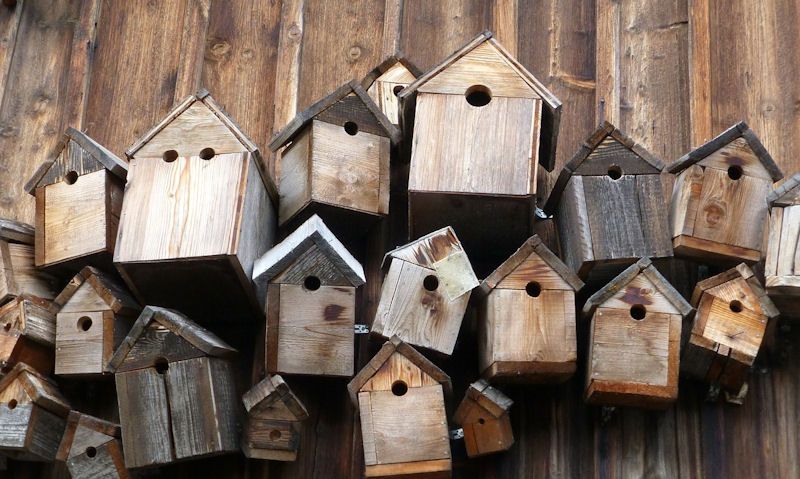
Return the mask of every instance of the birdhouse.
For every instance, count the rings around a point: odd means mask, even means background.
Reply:
[[[470,385],[464,398],[458,407],[453,418],[455,423],[462,427],[467,454],[470,458],[504,451],[509,449],[513,444],[514,440],[509,413],[513,401],[500,391],[494,388],[485,380],[481,379]]]
[[[265,378],[241,397],[248,415],[242,442],[242,450],[247,458],[283,461],[294,461],[297,456],[301,432],[300,426],[302,421],[308,418],[308,413],[303,405],[280,376],[276,375]]]
[[[672,250],[660,174],[664,164],[608,122],[604,122],[585,142],[560,173],[544,208],[546,213],[554,214],[564,260],[583,279],[605,281],[642,257],[657,258],[672,257]]]
[[[688,343],[684,349],[683,370],[692,376],[720,386],[729,392],[738,393],[746,382],[747,376],[762,344],[768,321],[778,316],[778,311],[749,267],[743,264],[697,283],[692,296],[692,305],[697,309]]]
[[[450,395],[451,384],[449,377],[412,347],[393,336],[347,386],[352,401],[359,411],[365,463],[365,477],[450,477],[451,459],[444,395]]]
[[[56,294],[56,279],[49,274],[36,268],[34,262],[34,229],[29,225],[11,220],[0,218],[0,304],[4,304],[16,296],[26,294],[35,296],[45,299],[53,299]]]
[[[452,354],[471,292],[479,284],[468,258],[452,228],[446,227],[387,253],[384,259],[384,267],[388,267],[382,286],[378,307],[371,330],[375,334],[387,339],[396,336],[412,345],[436,351],[448,355]]]
[[[649,259],[643,258],[628,268],[588,299],[583,308],[584,317],[591,318],[589,353],[585,395],[587,403],[616,406],[627,406],[664,409],[677,399],[682,321],[693,309],[652,264]]]
[[[44,374],[50,374],[53,370],[56,321],[55,308],[51,302],[34,296],[23,295],[15,298],[10,302],[0,307],[0,371],[8,371],[17,363],[23,362],[34,369]]]
[[[398,95],[403,89],[415,81],[423,73],[404,57],[392,55],[367,74],[361,83],[362,87],[391,123],[399,128],[400,122],[400,103]]]
[[[211,333],[177,312],[153,306],[146,306],[110,362],[109,370],[115,371],[116,387],[122,433],[122,440],[126,467],[133,468],[156,465],[232,452],[239,450],[237,423],[239,405],[235,388],[235,372],[231,357],[236,351]]]
[[[490,32],[483,32],[397,94],[404,106],[404,131],[411,132],[410,115],[413,108],[413,135],[409,182],[409,225],[411,238],[415,238],[447,225],[453,226],[471,256],[497,252],[500,262],[507,257],[532,233],[537,179],[537,162],[549,171],[553,169],[561,102],[499,44]]]
[[[353,227],[353,222],[367,225],[388,214],[390,173],[390,146],[400,141],[400,131],[385,116],[356,81],[350,81],[297,115],[289,124],[272,139],[269,146],[272,151],[281,150],[279,185],[280,198],[279,225],[300,223],[315,213],[320,214],[328,222],[345,230]]]
[[[25,186],[25,190],[36,198],[35,263],[37,267],[59,267],[68,271],[75,271],[88,264],[107,267],[111,265],[123,199],[123,194],[128,168],[125,162],[83,133],[73,128],[68,128],[53,160],[43,163]]]
[[[66,428],[55,460],[65,462],[72,478],[95,478],[126,479],[130,477],[125,465],[120,440],[120,426],[116,424],[71,410],[67,418]]]
[[[127,334],[141,309],[131,295],[115,280],[95,268],[87,266],[76,275],[54,301],[59,308],[56,318],[55,357],[55,375],[100,375],[106,372],[108,364],[114,352]]]
[[[222,110],[205,90],[183,101],[126,152],[131,161],[114,260],[118,270],[140,302],[174,308],[201,319],[216,318],[231,322],[260,313],[250,281],[254,261],[273,245],[277,199],[273,183],[266,172],[263,159],[257,147]]]
[[[479,309],[479,365],[483,377],[489,380],[507,380],[527,382],[562,382],[571,377],[576,368],[577,352],[575,310],[575,293],[583,287],[582,281],[544,245],[539,237],[535,235],[530,238],[508,259],[482,282],[477,292],[481,299]]]
[[[266,298],[266,371],[270,373],[336,376],[352,376],[354,364],[354,335],[356,288],[365,283],[363,268],[331,232],[318,216],[314,215],[277,245],[256,261],[253,280],[260,295]]]
[[[765,266],[766,291],[784,317],[800,318],[800,261],[797,254],[798,246],[800,242],[800,173],[797,173],[769,194],[767,198],[769,209],[769,230]]]
[[[775,182],[782,178],[783,174],[754,133],[744,122],[740,122],[713,139],[682,157],[667,167],[667,171],[677,175],[673,190],[670,212],[671,231],[675,255],[704,261],[741,262],[755,263],[761,260],[763,235],[767,217],[767,206],[765,200]]]
[[[25,363],[19,363],[0,380],[0,453],[14,460],[48,462],[54,461],[66,424],[66,420],[70,407],[51,380],[41,375]]]

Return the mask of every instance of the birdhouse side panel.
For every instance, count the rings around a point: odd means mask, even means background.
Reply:
[[[589,219],[586,199],[584,191],[583,178],[579,176],[571,176],[565,188],[555,218],[563,259],[566,264],[581,277],[585,278],[591,266],[590,264],[594,259],[592,235]]]
[[[25,447],[28,452],[40,458],[45,461],[50,461],[54,460],[60,444],[66,425],[65,419],[56,415],[49,411],[34,405],[32,408],[28,429],[28,436]]]
[[[297,135],[290,145],[281,152],[279,175],[279,214],[280,224],[284,223],[293,217],[311,201],[311,150],[312,128],[307,126],[301,133]]]
[[[126,479],[130,477],[126,468],[125,468],[123,456],[118,441],[112,440],[89,451],[85,449],[82,453],[71,457],[66,461],[67,467],[72,477],[77,477],[89,479]]]
[[[698,206],[703,188],[703,183],[704,173],[702,168],[696,164],[689,167],[677,175],[673,187],[672,197],[670,205],[670,226],[673,239],[682,235],[688,236],[692,236],[698,211]]]
[[[255,163],[255,159],[251,156],[247,161],[246,183],[243,190],[240,194],[244,196],[242,208],[237,214],[238,222],[238,234],[237,241],[232,245],[230,253],[236,255],[243,275],[240,279],[244,288],[252,288],[251,281],[253,266],[257,258],[264,254],[274,244],[277,227],[277,219],[275,207],[268,196],[266,187]]]
[[[4,303],[12,297],[27,294],[50,300],[56,296],[56,280],[48,274],[36,268],[34,264],[34,246],[25,244],[11,243],[0,241],[0,304]]]
[[[800,276],[800,259],[797,253],[800,240],[800,206],[790,206],[782,208],[772,208],[772,227],[769,239],[769,254],[767,258],[766,271],[766,276],[787,277],[793,277]],[[790,284],[790,280],[785,281]]]
[[[103,311],[98,312],[58,313],[56,331],[56,360],[55,373],[59,375],[82,374],[101,374],[106,369],[107,361],[105,352],[110,349],[105,347],[106,326]]]

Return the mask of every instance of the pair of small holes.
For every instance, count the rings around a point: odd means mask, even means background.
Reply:
[[[321,281],[318,277],[314,276],[307,276],[304,281],[304,288],[309,291],[315,291],[319,289],[321,285]]]
[[[396,396],[402,396],[406,394],[408,390],[408,386],[405,382],[401,380],[397,380],[392,384],[391,389],[392,393]]]
[[[80,318],[79,319],[77,323],[78,329],[85,332],[90,330],[91,326],[92,326],[92,322],[91,318],[84,316]]]
[[[743,306],[741,302],[737,300],[734,300],[729,303],[729,307],[732,312],[739,313],[743,311]]]
[[[630,315],[633,319],[638,321],[643,320],[646,316],[647,312],[645,306],[640,304],[634,304],[630,309]]]
[[[425,290],[430,291],[434,291],[438,288],[439,284],[438,278],[434,275],[427,275],[423,280],[423,286]]]
[[[170,163],[175,161],[179,156],[177,150],[168,150],[163,153],[162,158],[164,162]],[[199,157],[204,160],[209,160],[213,158],[216,154],[214,148],[204,148],[199,152]]]
[[[465,97],[467,103],[475,107],[482,107],[489,104],[491,102],[492,98],[491,92],[489,88],[483,85],[473,85],[466,90]]]

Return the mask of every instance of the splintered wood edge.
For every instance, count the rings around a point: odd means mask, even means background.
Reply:
[[[785,195],[800,187],[800,172],[795,174],[770,192],[767,197],[767,202],[769,206],[791,206],[795,204],[792,202],[786,202],[781,198]]]
[[[11,242],[33,245],[35,240],[35,231],[33,226],[26,223],[4,218],[0,218],[0,240],[5,240]]]

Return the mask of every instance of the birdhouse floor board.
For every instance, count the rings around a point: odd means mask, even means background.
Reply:
[[[673,238],[673,244],[674,252],[677,257],[689,258],[701,261],[711,261],[729,265],[733,263],[743,261],[749,263],[753,263],[758,262],[761,256],[761,251],[756,249],[749,249],[683,235]]]
[[[494,382],[507,383],[523,383],[527,384],[546,383],[561,383],[572,377],[576,370],[576,362],[518,361],[496,361],[481,373],[482,377]]]
[[[368,465],[365,468],[365,477],[370,478],[393,478],[416,479],[447,479],[451,478],[451,472],[452,464],[450,459],[445,460],[435,460],[396,464]]]
[[[272,461],[276,461],[291,462],[296,460],[298,453],[296,451],[265,449],[255,449],[243,443],[242,448],[245,456],[251,459],[256,459]]]

